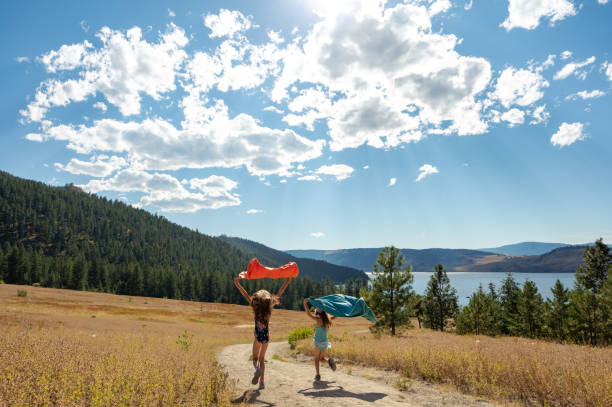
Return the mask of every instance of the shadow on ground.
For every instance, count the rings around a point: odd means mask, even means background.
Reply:
[[[320,381],[315,381],[312,388],[303,389],[298,391],[301,395],[312,397],[335,397],[354,398],[369,402],[374,402],[387,396],[387,394],[374,392],[364,393],[357,393],[345,390],[342,386],[334,384],[336,382]]]
[[[259,390],[245,390],[245,392],[239,397],[231,401],[232,404],[244,404],[242,403],[251,404],[261,404],[265,406],[271,407],[275,406],[275,404],[260,400],[256,399],[262,394]]]

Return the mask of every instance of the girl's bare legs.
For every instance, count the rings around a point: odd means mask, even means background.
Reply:
[[[267,341],[266,343],[260,343],[258,361],[259,359],[259,367],[261,370],[260,383],[264,383],[265,363],[265,356],[267,349],[268,345]]]
[[[253,365],[256,370],[258,367],[258,362],[260,350],[262,343],[259,342],[255,339],[253,343],[252,356]]]
[[[326,358],[325,359],[326,353],[326,351],[322,351],[317,348],[315,348],[314,358],[315,360],[316,375],[320,376],[320,362],[328,362]]]

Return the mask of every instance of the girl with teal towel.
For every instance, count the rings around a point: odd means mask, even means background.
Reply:
[[[336,371],[336,365],[334,360],[332,357],[326,358],[327,349],[332,348],[328,338],[328,330],[331,325],[331,320],[335,318],[333,316],[330,318],[327,313],[317,308],[314,315],[310,311],[308,304],[309,299],[305,298],[304,301],[304,308],[307,315],[316,322],[314,340],[315,353],[314,356],[316,372],[315,380],[320,381],[320,372],[319,370],[320,362],[327,362],[332,370]]]

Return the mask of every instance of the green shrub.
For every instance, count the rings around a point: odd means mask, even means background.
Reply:
[[[40,283],[36,282],[37,283],[33,283],[33,287],[40,287]]]
[[[4,280],[1,280],[0,278],[0,285],[5,284]]]
[[[302,327],[294,329],[289,333],[288,338],[288,342],[293,350],[294,349],[297,341],[303,339],[315,336],[314,335],[314,328]]]
[[[17,290],[17,293],[18,297],[26,297],[27,295],[27,291],[25,290]]]

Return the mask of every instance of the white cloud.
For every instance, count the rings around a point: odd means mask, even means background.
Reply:
[[[241,201],[237,195],[230,192],[237,187],[237,183],[224,177],[214,176],[202,179],[195,178],[188,181],[191,191],[187,189],[175,178],[167,174],[157,173],[151,174],[144,171],[132,169],[127,169],[119,172],[111,178],[103,180],[92,180],[84,185],[80,185],[84,190],[94,193],[107,190],[122,192],[143,192],[144,194],[136,207],[151,206],[157,207],[164,211],[171,212],[195,212],[202,209],[217,209],[222,207],[240,205]]]
[[[101,49],[95,49],[87,40],[80,44],[64,45],[58,50],[42,55],[39,59],[51,74],[61,70],[83,69],[78,73],[78,79],[71,78],[65,81],[50,79],[42,83],[37,91],[33,101],[20,113],[26,119],[32,121],[42,121],[50,107],[64,106],[69,103],[81,101],[98,92],[102,93],[108,102],[118,107],[124,116],[140,113],[141,94],[147,94],[155,100],[160,100],[162,94],[175,89],[176,70],[182,63],[186,55],[182,48],[188,43],[183,30],[172,24],[159,42],[154,44],[142,40],[142,32],[137,26],[124,33],[103,27],[97,35],[102,43]]]
[[[322,180],[319,176],[315,175],[307,175],[299,177],[298,176],[297,180],[302,181],[322,181]]]
[[[331,175],[335,177],[337,181],[341,181],[349,178],[354,171],[352,167],[342,164],[336,164],[332,165],[324,165],[320,167],[320,168],[316,170],[316,174]]]
[[[583,140],[585,136],[583,133],[583,129],[584,125],[578,122],[574,123],[567,123],[563,122],[560,126],[557,132],[552,135],[551,140],[551,144],[562,147],[570,145],[579,140]]]
[[[325,233],[321,232],[315,232],[311,233],[311,236],[316,238],[320,238],[325,236]]]
[[[127,165],[127,161],[123,158],[118,156],[113,156],[99,155],[101,156],[94,157],[89,161],[82,161],[74,158],[67,164],[65,166],[59,163],[54,164],[58,169],[69,172],[73,174],[83,174],[95,177],[107,177],[117,170]]]
[[[264,210],[254,209],[250,209],[245,212],[248,214],[256,214],[264,212],[262,211]]]
[[[79,24],[83,32],[87,33],[89,31],[89,27],[88,23],[84,20],[81,20]]]
[[[545,122],[549,119],[550,115],[551,114],[547,111],[546,110],[546,105],[536,106],[531,112],[531,115],[533,119],[528,123],[531,125],[536,125]]]
[[[392,177],[392,179],[391,177],[387,186],[392,186],[396,184],[397,179],[394,177]]]
[[[584,100],[598,98],[603,96],[607,93],[600,90],[596,89],[592,91],[589,91],[591,92],[585,90],[572,94],[569,95],[564,99],[569,100],[575,100],[579,98],[583,99]]]
[[[182,129],[174,127],[171,123],[160,118],[146,119],[142,122],[122,122],[111,119],[96,120],[90,128],[84,125],[77,126],[60,125],[47,128],[41,133],[32,133],[25,137],[33,141],[43,141],[52,139],[69,142],[66,147],[82,154],[97,152],[128,153],[131,161],[148,170],[177,170],[183,168],[237,167],[245,166],[251,174],[261,176],[273,174],[284,175],[290,174],[294,163],[304,162],[320,156],[325,142],[321,140],[313,141],[301,136],[290,130],[276,130],[260,126],[254,118],[245,114],[240,114],[233,118],[229,118],[226,105],[219,103],[211,108],[202,107],[201,122],[185,122],[186,127]]]
[[[571,51],[567,50],[566,50],[561,53],[561,59],[564,60],[568,59],[573,55]]]
[[[503,71],[498,79],[492,96],[500,101],[503,106],[507,108],[513,105],[528,106],[536,102],[544,96],[544,88],[549,87],[549,82],[545,80],[541,74],[527,69],[516,69],[512,67],[508,67]]]
[[[566,78],[573,74],[577,77],[582,80],[586,79],[587,71],[579,69],[592,64],[595,62],[595,57],[593,56],[586,60],[581,62],[570,63],[566,64],[563,68],[556,73],[553,78],[557,80],[567,79]]]
[[[501,119],[507,122],[508,122],[509,127],[514,127],[514,126],[519,124],[523,124],[525,120],[525,114],[523,111],[516,108],[514,108],[506,112],[501,115]]]
[[[271,42],[278,44],[282,43],[285,41],[284,40],[280,35],[280,31],[269,30],[267,33],[268,37],[269,38]]]
[[[469,10],[472,8],[473,4],[473,0],[469,0],[464,6],[464,10],[468,11]]]
[[[284,111],[280,109],[275,106],[269,105],[271,106],[268,106],[263,109],[264,111],[268,111],[273,112],[279,114],[283,114],[284,112]]]
[[[429,175],[437,173],[439,173],[439,171],[435,166],[428,164],[423,164],[419,169],[419,174],[415,181],[415,182],[419,182],[423,179]]]
[[[170,18],[173,18],[177,15],[170,9],[166,10],[168,11],[168,14]]]
[[[607,61],[602,64],[602,69],[609,80],[612,81],[612,63],[610,63]]]
[[[284,119],[292,125],[304,125],[311,128],[315,120],[326,120],[331,140],[330,148],[335,151],[367,144],[377,148],[393,147],[400,144],[420,140],[425,132],[440,131],[462,135],[484,133],[488,128],[482,117],[482,102],[477,99],[489,83],[491,72],[490,63],[482,58],[462,56],[454,49],[459,40],[455,36],[432,32],[430,10],[421,4],[411,3],[385,8],[383,2],[365,1],[361,2],[331,2],[321,5],[321,19],[303,40],[289,44],[285,52],[282,73],[276,81],[271,94],[273,101],[291,99],[289,91],[295,83],[307,84],[298,97],[302,96],[309,89],[318,90],[327,102],[315,103],[313,98],[301,98],[299,107]]]
[[[211,31],[210,37],[212,38],[225,36],[232,37],[236,34],[247,30],[251,28],[252,24],[250,16],[245,16],[237,10],[232,11],[225,9],[221,9],[218,14],[209,14],[204,17],[204,25],[210,29]]]
[[[370,168],[369,165],[366,165],[362,167],[364,168],[362,169],[366,169],[366,170]]]
[[[287,180],[286,179],[282,179],[278,182],[283,183],[287,183]]]
[[[508,16],[505,21],[499,25],[503,27],[508,31],[514,28],[535,29],[539,24],[541,19],[545,18],[550,20],[551,25],[568,17],[576,14],[577,12],[572,2],[567,0],[509,0],[508,12]]]
[[[93,104],[93,107],[102,111],[102,112],[106,112],[107,110],[107,105],[100,101]]]
[[[19,63],[29,63],[30,61],[30,59],[28,57],[24,56],[20,56],[15,58],[15,61]]]
[[[598,0],[598,3],[601,4],[606,4],[610,1],[608,0]]]
[[[450,1],[448,0],[435,0],[431,5],[428,10],[430,16],[432,16],[448,11],[451,7],[452,6]]]

